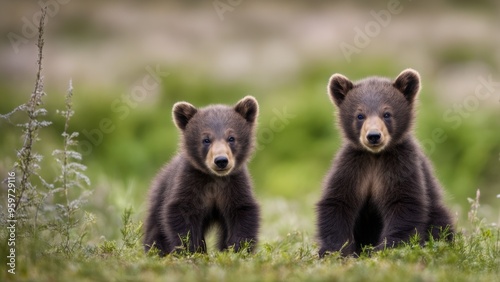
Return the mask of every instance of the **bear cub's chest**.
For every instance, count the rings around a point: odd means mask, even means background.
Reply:
[[[373,200],[377,201],[377,199],[383,198],[388,189],[389,181],[389,175],[391,172],[384,170],[383,160],[376,158],[378,159],[373,159],[365,160],[363,167],[359,176],[359,188],[362,198],[373,198]]]
[[[225,181],[219,181],[210,182],[205,185],[200,193],[201,206],[206,209],[210,209],[215,207],[220,209],[226,205],[227,198],[229,193],[230,193],[228,185]]]

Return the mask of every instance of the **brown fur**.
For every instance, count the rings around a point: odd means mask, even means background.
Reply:
[[[144,243],[146,252],[153,246],[159,249],[162,256],[177,250],[184,249],[193,252],[197,251],[206,252],[205,233],[213,225],[219,226],[218,247],[221,251],[233,246],[237,252],[245,243],[252,249],[257,242],[257,235],[259,227],[259,208],[252,191],[252,185],[246,164],[254,147],[254,132],[258,110],[257,101],[252,96],[247,96],[238,102],[234,107],[215,105],[199,109],[186,102],[176,103],[173,108],[173,118],[177,126],[182,132],[181,150],[159,173],[153,182],[149,197],[149,209],[145,224],[145,236]]]
[[[377,249],[394,246],[409,239],[412,235],[419,234],[422,244],[429,236],[438,239],[441,231],[447,231],[446,238],[451,239],[453,234],[452,217],[443,204],[441,187],[433,175],[431,165],[421,150],[412,133],[415,100],[420,88],[420,77],[416,71],[407,68],[392,82],[386,78],[372,77],[353,83],[343,75],[333,74],[328,85],[329,96],[338,109],[339,126],[344,136],[343,145],[334,160],[332,167],[325,180],[322,198],[317,204],[319,251],[321,257],[327,252],[340,251],[342,255],[359,254],[364,246],[371,245]]]

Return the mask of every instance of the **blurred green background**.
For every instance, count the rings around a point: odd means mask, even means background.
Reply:
[[[152,177],[176,152],[179,134],[171,119],[171,106],[181,99],[200,106],[216,103],[233,104],[246,95],[255,95],[260,105],[258,148],[250,164],[257,196],[264,206],[263,219],[269,223],[262,231],[264,238],[270,238],[291,230],[302,230],[314,236],[314,204],[320,196],[322,180],[342,139],[335,125],[335,111],[326,94],[326,83],[332,73],[339,72],[354,80],[373,75],[395,77],[403,68],[412,67],[421,73],[423,86],[419,103],[415,131],[427,154],[433,161],[437,175],[446,190],[446,199],[461,224],[467,216],[468,197],[474,197],[476,189],[481,189],[482,214],[492,223],[500,223],[500,119],[500,4],[496,1],[446,1],[423,3],[419,1],[372,1],[369,5],[363,2],[281,1],[232,1],[233,5],[224,1],[60,1],[48,1],[49,16],[46,28],[44,69],[47,117],[54,125],[42,130],[36,149],[45,156],[41,174],[51,180],[57,173],[50,153],[61,146],[64,121],[55,111],[64,107],[64,97],[70,78],[73,82],[75,115],[71,121],[70,130],[80,132],[80,146],[93,192],[86,209],[98,216],[93,238],[115,238],[119,234],[120,214],[126,207],[133,206],[139,220],[145,216],[147,191]],[[39,10],[38,1],[9,1],[1,3],[0,20],[0,91],[2,98],[0,113],[6,113],[28,99],[34,85],[37,53],[32,22]],[[14,163],[16,151],[22,144],[20,129],[0,119],[0,178],[4,178]],[[151,70],[157,69],[161,76],[151,76]],[[12,121],[23,121],[22,115]],[[484,81],[493,81],[483,88]]]

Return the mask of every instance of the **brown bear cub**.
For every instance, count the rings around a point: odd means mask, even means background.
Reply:
[[[410,68],[402,72],[394,81],[384,78],[372,77],[353,83],[343,75],[335,74],[331,77],[328,86],[328,93],[333,103],[337,106],[339,126],[344,136],[343,145],[337,154],[332,167],[325,180],[322,198],[317,204],[317,225],[320,248],[319,252],[320,258],[327,252],[340,251],[341,255],[360,255],[364,246],[372,245],[377,250],[395,246],[418,234],[422,244],[431,236],[438,239],[443,231],[448,240],[453,237],[452,217],[443,204],[442,189],[434,176],[430,162],[424,155],[412,133],[412,127],[416,97],[420,89],[420,78],[418,73]]]
[[[158,248],[162,256],[177,250],[186,250],[192,252],[206,252],[205,233],[213,224],[219,227],[218,240],[218,249],[223,250],[232,247],[238,252],[243,246],[251,249],[256,244],[259,225],[259,207],[254,197],[249,173],[246,165],[254,146],[254,133],[258,111],[258,104],[254,97],[246,96],[233,107],[222,105],[214,105],[199,109],[186,102],[176,103],[173,108],[173,120],[182,133],[181,150],[159,173],[153,182],[149,197],[149,210],[145,224],[145,238],[144,243],[146,252],[153,247]]]

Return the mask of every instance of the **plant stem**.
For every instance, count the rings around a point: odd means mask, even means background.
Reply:
[[[38,107],[41,103],[41,99],[43,95],[43,84],[42,69],[43,51],[44,41],[43,37],[44,29],[44,25],[47,8],[43,7],[38,29],[39,34],[38,37],[37,45],[39,53],[37,62],[38,68],[36,76],[35,88],[31,95],[30,99],[27,105],[27,112],[29,120],[27,127],[23,146],[19,153],[19,159],[20,163],[18,165],[22,173],[20,185],[20,193],[15,205],[14,209],[16,212],[21,203],[23,196],[29,185],[28,180],[32,173],[33,158],[32,149],[33,143],[35,142],[39,127],[37,119],[37,114],[36,112]]]

